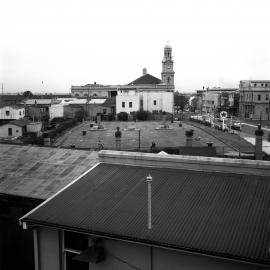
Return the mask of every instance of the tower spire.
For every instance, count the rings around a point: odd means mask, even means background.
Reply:
[[[164,54],[162,64],[162,71],[161,76],[162,82],[168,85],[174,85],[174,74],[173,65],[172,52],[172,48],[168,41],[164,48]]]

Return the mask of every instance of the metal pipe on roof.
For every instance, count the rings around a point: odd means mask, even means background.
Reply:
[[[146,181],[148,185],[148,229],[152,229],[151,210],[151,186],[152,178],[150,174],[146,177]]]

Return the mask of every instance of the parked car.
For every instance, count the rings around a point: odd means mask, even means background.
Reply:
[[[239,122],[234,122],[231,127],[232,129],[236,130],[241,131],[242,127],[241,123]]]

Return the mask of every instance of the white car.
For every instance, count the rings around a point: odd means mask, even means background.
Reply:
[[[234,122],[231,127],[232,129],[236,130],[241,131],[242,127],[241,123],[239,122]]]

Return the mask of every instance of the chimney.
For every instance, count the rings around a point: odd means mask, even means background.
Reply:
[[[146,181],[148,186],[148,229],[152,229],[152,225],[151,212],[151,188],[152,178],[150,174],[146,177]]]
[[[147,73],[147,69],[145,68],[143,68],[143,75],[146,75]]]
[[[258,160],[263,160],[263,153],[262,149],[263,137],[264,132],[263,131],[261,128],[261,124],[259,124],[257,129],[255,131],[255,159]]]

